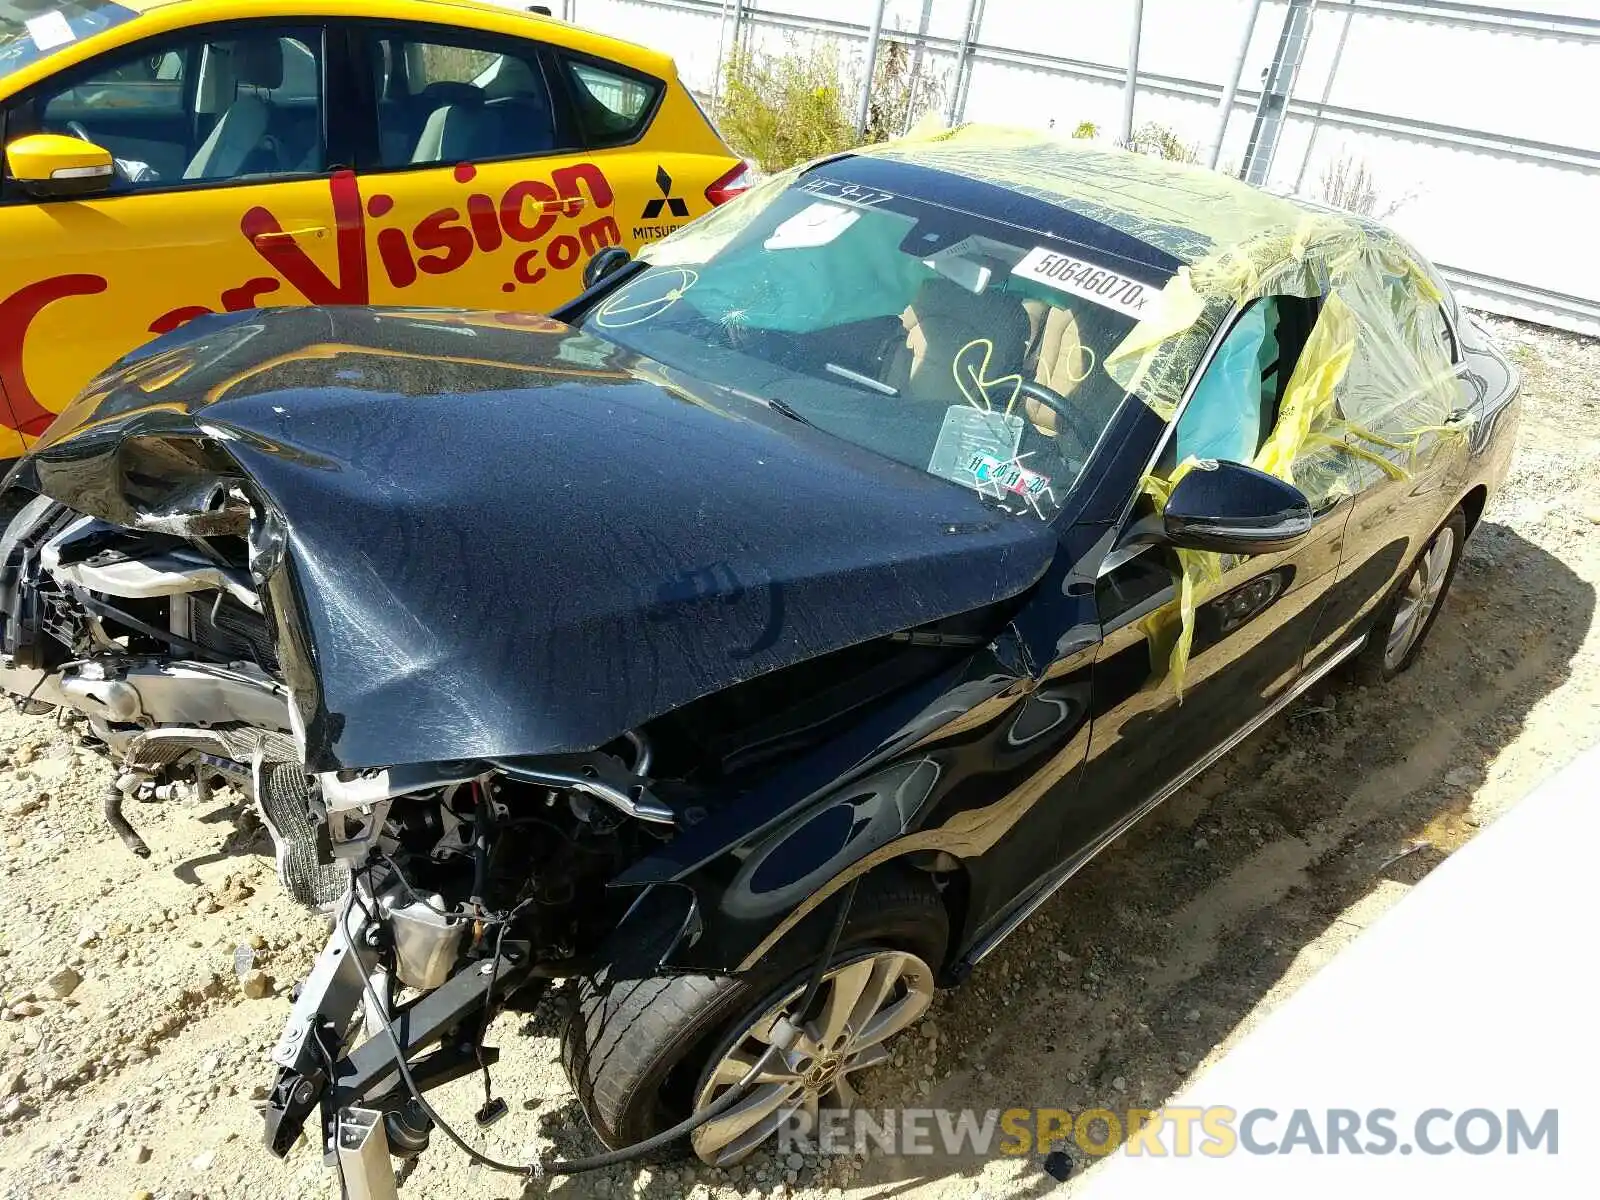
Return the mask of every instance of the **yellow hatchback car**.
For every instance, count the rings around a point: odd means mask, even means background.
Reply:
[[[0,0],[0,134],[5,156],[0,212],[0,459],[16,458],[94,374],[134,347],[203,313],[293,304],[394,304],[542,312],[577,294],[585,262],[606,245],[637,249],[745,189],[744,168],[707,121],[667,56],[530,13],[458,0]]]

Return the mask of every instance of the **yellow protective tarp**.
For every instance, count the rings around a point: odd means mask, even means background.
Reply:
[[[1404,476],[1430,433],[1460,434],[1461,426],[1447,425],[1456,405],[1454,369],[1438,309],[1441,295],[1413,249],[1373,221],[1268,194],[1219,173],[1029,131],[967,126],[870,148],[864,151],[1003,185],[1100,222],[1164,250],[1181,262],[1153,309],[1106,358],[1101,369],[1166,420],[1172,420],[1211,342],[1233,312],[1264,296],[1281,295],[1320,299],[1319,317],[1290,377],[1274,428],[1250,464],[1299,487],[1316,508],[1357,490],[1370,468]],[[1181,694],[1198,605],[1222,579],[1226,563],[1216,555],[1181,550],[1175,601],[1145,620],[1153,654]],[[1165,478],[1147,478],[1143,486],[1159,509],[1191,462],[1183,462]]]
[[[1100,365],[1115,382],[1166,420],[1172,421],[1213,339],[1235,311],[1264,296],[1281,295],[1320,299],[1320,314],[1285,391],[1276,424],[1251,464],[1299,487],[1316,508],[1357,490],[1371,469],[1404,476],[1430,432],[1461,433],[1448,423],[1456,404],[1453,366],[1438,312],[1440,293],[1415,252],[1395,235],[1366,219],[1269,194],[1220,173],[1033,131],[970,125],[951,130],[925,132],[858,151],[1001,185],[1087,217],[1167,252],[1181,264],[1147,315]],[[1146,621],[1153,653],[1180,693],[1198,605],[1222,578],[1226,564],[1218,555],[1181,551],[1177,597]],[[744,225],[751,209],[769,205],[805,168],[794,167],[642,253],[659,266],[704,261]],[[1159,508],[1190,463],[1180,463],[1165,479],[1148,478],[1144,487]]]

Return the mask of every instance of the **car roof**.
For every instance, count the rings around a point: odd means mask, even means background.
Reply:
[[[1379,225],[1356,215],[1269,193],[1213,170],[1077,140],[1062,139],[1038,130],[969,125],[950,131],[862,148],[860,154],[938,170],[1002,187],[1104,224],[1191,265],[1233,247],[1258,246],[1275,236],[1304,227],[1306,217],[1315,217],[1316,241],[1368,238],[1406,246]],[[1285,257],[1296,250],[1294,239],[1278,237]]]
[[[358,15],[374,19],[416,19],[422,9],[440,9],[435,19],[449,25],[449,10],[455,9],[537,23],[550,31],[561,30],[565,35],[557,38],[562,44],[576,46],[656,74],[663,74],[663,64],[671,62],[670,56],[651,48],[548,16],[531,12],[522,4],[498,3],[493,0],[379,0]],[[219,10],[216,16],[238,17],[241,5],[233,0],[116,0],[125,7],[141,14],[183,8]],[[261,15],[302,10],[312,14],[325,10],[330,15],[349,16],[348,6],[316,0],[263,0]],[[196,21],[212,15],[197,13]]]

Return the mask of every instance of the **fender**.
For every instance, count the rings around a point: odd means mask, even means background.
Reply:
[[[875,717],[781,772],[758,791],[732,802],[614,880],[612,886],[647,888],[643,896],[678,909],[692,895],[692,913],[678,922],[679,934],[663,948],[659,969],[728,973],[748,970],[840,886],[883,863],[909,855],[955,868],[1009,838],[1023,856],[998,855],[1017,864],[1037,858],[1040,871],[1052,863],[1064,791],[1075,788],[1087,748],[1092,649],[1041,684],[1019,668],[1009,632],[996,643],[886,705]],[[1016,886],[1008,879],[974,878],[953,951]],[[630,914],[642,928],[652,901],[642,898]],[[631,919],[618,928],[620,943],[629,940]]]

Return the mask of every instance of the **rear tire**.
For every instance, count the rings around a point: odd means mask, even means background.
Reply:
[[[1374,620],[1368,640],[1354,660],[1353,673],[1358,682],[1371,685],[1387,682],[1409,667],[1415,659],[1439,613],[1461,557],[1466,535],[1466,519],[1458,506],[1423,547]]]
[[[808,979],[822,947],[833,908],[824,903],[812,919],[795,930],[753,969],[739,976],[682,975],[611,981],[604,972],[578,981],[576,1003],[562,1040],[562,1064],[586,1115],[602,1142],[614,1149],[638,1143],[687,1118],[709,1070],[749,1026]],[[948,916],[931,878],[911,870],[892,870],[862,878],[832,963],[841,964],[873,951],[896,951],[916,957],[932,975],[942,961],[948,939]],[[678,1154],[691,1148],[686,1138],[670,1150]]]

